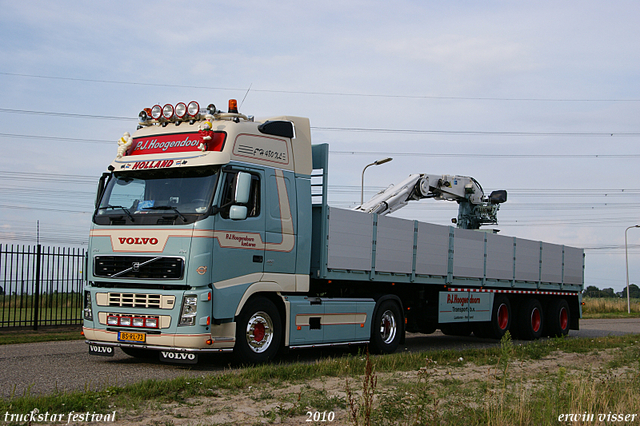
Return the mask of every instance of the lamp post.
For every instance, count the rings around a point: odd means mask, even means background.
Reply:
[[[368,167],[375,165],[379,165],[392,161],[392,158],[383,158],[385,159],[378,160],[365,166],[362,172],[361,189],[361,201],[360,205],[362,206],[364,201],[363,202],[364,186],[364,179],[365,171],[366,171]]]
[[[636,224],[637,225],[630,226],[626,228],[625,233],[625,247],[626,269],[626,281],[628,309],[628,313],[630,314],[630,299],[629,278],[628,253],[628,244],[627,231],[632,228],[640,228],[640,225]]]

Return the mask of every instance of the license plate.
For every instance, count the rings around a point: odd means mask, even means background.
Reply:
[[[145,333],[141,333],[127,332],[121,331],[119,332],[118,333],[118,341],[132,342],[141,343],[145,343],[146,341],[146,335]]]

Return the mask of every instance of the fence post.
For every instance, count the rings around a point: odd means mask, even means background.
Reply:
[[[42,245],[38,244],[36,254],[36,272],[35,283],[34,306],[34,322],[33,329],[36,330],[38,329],[39,317],[40,285],[40,281],[41,257],[41,246]]]

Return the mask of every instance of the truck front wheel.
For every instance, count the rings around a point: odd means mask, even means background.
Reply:
[[[242,310],[237,319],[236,326],[236,340],[234,349],[234,353],[240,362],[254,364],[266,362],[272,359],[277,353],[279,349],[282,337],[282,329],[280,315],[275,305],[267,298],[259,297],[248,302]]]
[[[519,317],[519,338],[526,340],[534,340],[540,338],[543,332],[544,320],[543,312],[541,304],[537,299],[528,299],[522,304]]]
[[[374,315],[372,326],[370,349],[372,353],[380,354],[393,352],[398,348],[402,334],[402,318],[401,309],[395,301],[391,300],[384,300],[377,308]]]

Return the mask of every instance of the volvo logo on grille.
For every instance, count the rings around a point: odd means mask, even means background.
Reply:
[[[132,265],[132,269],[134,272],[138,272],[139,271],[140,263],[138,262],[133,262]]]

